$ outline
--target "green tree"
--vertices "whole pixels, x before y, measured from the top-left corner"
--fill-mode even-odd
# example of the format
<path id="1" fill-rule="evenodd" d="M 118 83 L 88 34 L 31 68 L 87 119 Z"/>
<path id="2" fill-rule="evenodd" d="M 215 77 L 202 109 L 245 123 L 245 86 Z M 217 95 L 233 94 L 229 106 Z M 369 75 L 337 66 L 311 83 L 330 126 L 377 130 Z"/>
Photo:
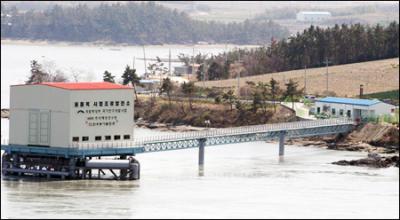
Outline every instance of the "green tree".
<path id="1" fill-rule="evenodd" d="M 49 75 L 42 70 L 42 66 L 35 60 L 32 60 L 31 63 L 31 71 L 30 69 L 31 74 L 29 77 L 28 81 L 26 81 L 26 84 L 33 84 L 40 83 L 44 82 L 49 81 Z"/>
<path id="2" fill-rule="evenodd" d="M 115 83 L 115 79 L 114 81 L 115 76 L 112 76 L 112 74 L 106 70 L 103 74 L 103 80 L 104 82 L 108 82 Z"/>
<path id="3" fill-rule="evenodd" d="M 256 87 L 256 90 L 258 90 L 258 92 L 261 98 L 261 106 L 264 112 L 265 113 L 266 113 L 267 103 L 267 101 L 269 97 L 269 85 L 267 83 L 259 82 L 258 83 Z"/>
<path id="4" fill-rule="evenodd" d="M 260 91 L 254 91 L 252 94 L 252 109 L 254 113 L 257 113 L 258 110 L 262 104 L 262 97 L 260 93 L 258 92 Z"/>
<path id="5" fill-rule="evenodd" d="M 140 82 L 140 77 L 138 77 L 136 73 L 136 69 L 132 69 L 127 65 L 124 72 L 122 76 L 122 84 L 124 85 L 128 85 L 130 82 L 132 86 L 133 86 L 136 100 L 134 101 L 139 101 L 137 96 L 136 87 Z"/>
<path id="6" fill-rule="evenodd" d="M 230 106 L 230 111 L 234 110 L 233 109 L 233 105 L 234 105 L 236 100 L 237 100 L 236 96 L 234 95 L 234 91 L 232 90 L 227 91 L 229 92 L 224 93 L 222 97 L 223 101 L 229 104 Z"/>
<path id="7" fill-rule="evenodd" d="M 170 107 L 171 105 L 171 92 L 173 91 L 174 87 L 174 86 L 171 80 L 169 79 L 171 78 L 166 78 L 164 79 L 163 79 L 161 88 L 160 89 L 160 95 L 165 92 L 167 94 L 169 102 Z"/>
<path id="8" fill-rule="evenodd" d="M 286 85 L 286 89 L 284 93 L 284 97 L 289 99 L 292 103 L 292 109 L 294 109 L 294 104 L 295 98 L 302 95 L 303 93 L 303 89 L 298 89 L 298 82 L 296 82 L 291 79 L 290 79 L 288 83 L 284 84 Z"/>
<path id="9" fill-rule="evenodd" d="M 276 100 L 278 99 L 280 92 L 281 94 L 281 88 L 280 90 L 279 83 L 273 78 L 272 77 L 269 84 L 270 86 L 270 93 L 273 103 L 274 109 L 274 113 L 276 113 Z"/>
<path id="10" fill-rule="evenodd" d="M 194 82 L 187 82 L 189 83 L 184 82 L 181 86 L 181 91 L 182 89 L 183 94 L 185 94 L 188 98 L 189 105 L 191 110 L 193 109 L 192 102 L 192 98 L 196 90 L 196 88 L 194 84 Z"/>

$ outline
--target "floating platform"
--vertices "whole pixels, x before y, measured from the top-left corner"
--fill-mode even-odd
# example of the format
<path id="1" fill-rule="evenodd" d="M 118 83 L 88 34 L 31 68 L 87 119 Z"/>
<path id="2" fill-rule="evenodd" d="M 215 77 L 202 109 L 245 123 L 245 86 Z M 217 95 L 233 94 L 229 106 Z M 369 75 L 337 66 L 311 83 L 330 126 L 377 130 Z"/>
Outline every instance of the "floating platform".
<path id="1" fill-rule="evenodd" d="M 117 159 L 113 160 L 100 158 L 94 159 L 91 157 L 77 157 L 61 155 L 39 154 L 30 147 L 24 147 L 37 153 L 24 152 L 20 151 L 11 153 L 5 152 L 2 156 L 2 175 L 7 176 L 23 176 L 44 177 L 49 179 L 53 178 L 68 179 L 91 179 L 95 178 L 100 179 L 107 177 L 107 172 L 110 172 L 114 180 L 136 180 L 140 179 L 140 163 L 131 155 L 122 155 Z"/>

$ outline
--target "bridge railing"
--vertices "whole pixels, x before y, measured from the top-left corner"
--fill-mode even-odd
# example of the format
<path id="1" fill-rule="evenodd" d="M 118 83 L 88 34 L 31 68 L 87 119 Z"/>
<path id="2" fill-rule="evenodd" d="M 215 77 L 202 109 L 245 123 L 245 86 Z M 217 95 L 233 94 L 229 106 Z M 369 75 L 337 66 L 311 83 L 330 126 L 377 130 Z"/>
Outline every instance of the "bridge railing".
<path id="1" fill-rule="evenodd" d="M 245 126 L 233 128 L 208 129 L 202 131 L 186 132 L 180 133 L 146 137 L 137 139 L 133 141 L 94 142 L 78 143 L 73 143 L 72 146 L 81 149 L 115 148 L 125 148 L 140 147 L 146 144 L 154 143 L 159 142 L 168 142 L 197 139 L 215 137 L 228 136 L 242 134 L 247 134 L 262 133 L 272 131 L 288 130 L 317 127 L 338 125 L 345 124 L 353 124 L 353 121 L 350 119 L 336 118 L 338 119 L 331 119 L 308 121 L 288 122 L 284 123 L 270 124 L 250 126 Z"/>
<path id="2" fill-rule="evenodd" d="M 243 134 L 251 134 L 262 133 L 272 131 L 290 130 L 297 129 L 318 127 L 339 125 L 346 124 L 354 124 L 353 120 L 344 118 L 338 118 L 336 119 L 329 119 L 309 121 L 286 122 L 284 123 L 269 124 L 249 126 L 245 126 L 232 128 L 220 128 L 218 129 L 212 128 L 201 131 L 187 132 L 148 137 L 138 138 L 134 140 L 112 141 L 80 142 L 74 142 L 70 143 L 70 147 L 77 149 L 92 149 L 115 148 L 126 148 L 141 147 L 147 144 L 159 142 L 168 142 L 197 139 L 214 137 L 229 136 Z M 1 141 L 2 145 L 8 145 L 8 140 L 3 138 Z"/>

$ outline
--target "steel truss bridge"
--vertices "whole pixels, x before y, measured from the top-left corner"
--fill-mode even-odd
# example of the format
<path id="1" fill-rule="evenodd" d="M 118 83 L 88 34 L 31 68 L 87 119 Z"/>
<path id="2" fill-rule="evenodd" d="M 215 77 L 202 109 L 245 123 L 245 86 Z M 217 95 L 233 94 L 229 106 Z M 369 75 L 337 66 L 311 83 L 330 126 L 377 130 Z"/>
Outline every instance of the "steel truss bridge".
<path id="1" fill-rule="evenodd" d="M 293 138 L 317 136 L 350 132 L 354 126 L 354 121 L 342 118 L 343 119 L 331 119 L 308 121 L 302 121 L 283 123 L 238 127 L 232 128 L 214 129 L 192 132 L 185 132 L 177 134 L 159 136 L 155 137 L 143 138 L 132 141 L 111 142 L 71 143 L 69 147 L 51 147 L 25 146 L 9 144 L 1 144 L 1 149 L 10 154 L 14 153 L 21 154 L 32 154 L 52 156 L 58 156 L 68 158 L 81 158 L 101 156 L 109 156 L 134 155 L 142 153 L 146 153 L 193 148 L 199 147 L 199 164 L 203 164 L 204 158 L 204 147 L 209 146 L 269 140 L 279 139 L 279 155 L 284 155 L 284 140 Z"/>

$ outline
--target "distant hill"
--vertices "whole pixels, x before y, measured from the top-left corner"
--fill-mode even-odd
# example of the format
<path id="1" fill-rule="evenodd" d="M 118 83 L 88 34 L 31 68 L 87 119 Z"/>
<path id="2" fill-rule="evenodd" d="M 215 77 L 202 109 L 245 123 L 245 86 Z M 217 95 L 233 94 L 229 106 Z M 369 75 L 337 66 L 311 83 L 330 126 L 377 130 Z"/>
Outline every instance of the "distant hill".
<path id="1" fill-rule="evenodd" d="M 364 94 L 396 90 L 399 88 L 399 58 L 393 58 L 395 59 L 390 59 L 342 65 L 338 65 L 329 67 L 328 83 L 328 90 L 339 96 L 356 97 L 359 93 L 360 84 L 363 84 L 364 88 Z M 304 69 L 296 70 L 258 75 L 257 76 L 243 77 L 240 80 L 240 86 L 242 87 L 246 85 L 246 81 L 261 82 L 269 82 L 271 78 L 273 78 L 278 81 L 281 88 L 284 88 L 284 83 L 287 83 L 291 79 L 298 82 L 300 88 L 304 88 Z M 306 73 L 307 83 L 307 87 L 306 92 L 309 94 L 317 94 L 322 95 L 326 89 L 326 68 L 324 67 L 307 69 Z M 213 87 L 231 87 L 236 89 L 237 85 L 237 79 L 228 79 L 224 80 L 198 82 L 195 84 L 198 86 Z"/>
<path id="2" fill-rule="evenodd" d="M 97 41 L 138 44 L 169 44 L 173 43 L 182 44 L 203 41 L 213 43 L 256 44 L 270 43 L 271 38 L 284 38 L 289 34 L 286 29 L 271 21 L 256 21 L 246 20 L 242 22 L 225 23 L 200 21 L 192 19 L 185 13 L 170 9 L 153 2 L 145 3 L 138 3 L 130 2 L 122 4 L 118 3 L 94 5 L 84 5 L 62 6 L 56 5 L 40 10 L 19 10 L 1 3 L 1 37 L 14 39 L 47 40 L 79 42 L 92 42 Z"/>

